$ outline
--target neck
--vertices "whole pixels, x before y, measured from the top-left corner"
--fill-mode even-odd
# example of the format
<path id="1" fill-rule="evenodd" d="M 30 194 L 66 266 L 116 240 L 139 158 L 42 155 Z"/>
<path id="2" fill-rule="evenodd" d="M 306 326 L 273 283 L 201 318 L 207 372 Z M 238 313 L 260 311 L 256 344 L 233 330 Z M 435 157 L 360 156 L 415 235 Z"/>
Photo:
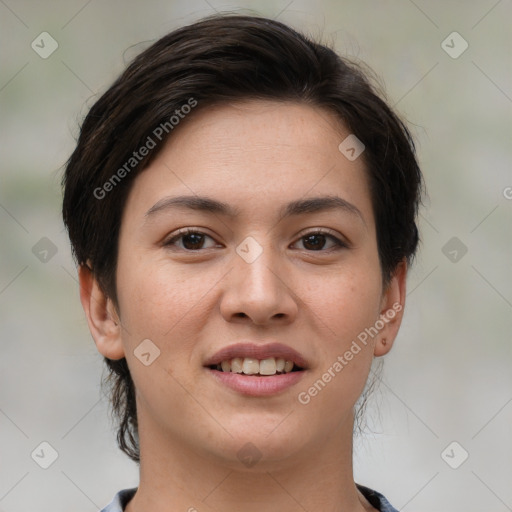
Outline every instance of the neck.
<path id="1" fill-rule="evenodd" d="M 296 512 L 300 510 L 329 512 L 361 512 L 373 509 L 359 492 L 354 483 L 352 469 L 352 416 L 329 439 L 325 439 L 284 459 L 270 461 L 263 458 L 250 468 L 240 468 L 240 462 L 228 452 L 225 459 L 192 446 L 187 446 L 183 441 L 172 439 L 151 422 L 139 419 L 139 431 L 141 460 L 140 469 L 140 484 L 137 492 L 126 508 L 126 512 L 167 512 L 177 510 L 192 512 L 215 511 L 234 512 L 242 509 L 247 512 Z"/>

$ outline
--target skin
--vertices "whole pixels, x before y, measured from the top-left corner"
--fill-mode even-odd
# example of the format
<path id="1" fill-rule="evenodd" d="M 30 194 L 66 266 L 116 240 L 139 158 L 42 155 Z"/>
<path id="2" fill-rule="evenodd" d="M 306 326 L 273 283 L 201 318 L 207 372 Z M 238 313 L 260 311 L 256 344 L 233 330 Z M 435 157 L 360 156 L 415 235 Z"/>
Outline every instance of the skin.
<path id="1" fill-rule="evenodd" d="M 125 509 L 129 512 L 183 510 L 262 511 L 352 511 L 374 510 L 355 487 L 352 470 L 353 407 L 364 387 L 373 358 L 389 352 L 401 323 L 402 308 L 306 406 L 296 399 L 326 372 L 365 328 L 370 327 L 395 304 L 404 307 L 406 265 L 399 265 L 388 286 L 384 289 L 377 248 L 376 231 L 363 157 L 350 162 L 337 148 L 349 133 L 329 112 L 301 104 L 255 100 L 200 109 L 180 124 L 154 162 L 134 180 L 122 217 L 117 274 L 118 309 L 102 291 L 92 273 L 85 266 L 80 269 L 81 299 L 98 352 L 111 359 L 126 357 L 136 388 L 141 457 L 139 490 Z M 246 397 L 218 383 L 202 365 L 218 349 L 244 339 L 263 344 L 270 338 L 296 348 L 308 361 L 308 370 L 298 384 L 272 397 Z M 165 196 L 204 195 L 239 209 L 237 217 L 187 209 L 163 209 L 148 216 L 146 212 Z M 279 210 L 290 201 L 321 196 L 338 196 L 358 208 L 360 215 L 340 209 L 301 214 L 279 220 Z M 133 353 L 143 339 L 150 339 L 160 349 L 160 356 L 147 367 Z M 263 252 L 253 263 L 247 263 L 235 250 L 248 235 L 256 239 Z M 250 441 L 262 456 L 253 467 L 245 467 L 236 453 Z M 185 237 L 168 246 L 163 244 L 187 226 L 208 235 L 201 242 Z M 325 228 L 348 246 L 339 248 L 330 237 L 306 239 L 305 235 Z"/>

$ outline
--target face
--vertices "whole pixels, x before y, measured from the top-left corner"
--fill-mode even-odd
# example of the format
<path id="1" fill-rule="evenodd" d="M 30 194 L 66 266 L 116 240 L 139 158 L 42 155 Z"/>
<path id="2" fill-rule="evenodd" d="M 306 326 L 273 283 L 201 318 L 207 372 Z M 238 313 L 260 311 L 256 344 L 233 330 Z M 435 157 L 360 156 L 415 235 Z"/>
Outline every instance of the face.
<path id="1" fill-rule="evenodd" d="M 326 439 L 335 439 L 343 429 L 352 431 L 352 409 L 363 389 L 373 357 L 389 351 L 400 322 L 403 299 L 405 271 L 399 271 L 383 290 L 374 219 L 363 156 L 351 161 L 337 147 L 349 134 L 329 112 L 299 104 L 250 101 L 199 110 L 183 122 L 151 165 L 135 179 L 123 212 L 117 270 L 118 316 L 107 303 L 105 322 L 112 320 L 105 332 L 92 331 L 101 354 L 114 358 L 126 357 L 137 392 L 137 409 L 146 437 L 153 435 L 180 449 L 189 449 L 228 464 L 239 464 L 240 452 L 250 441 L 264 461 L 289 460 L 324 449 Z"/>

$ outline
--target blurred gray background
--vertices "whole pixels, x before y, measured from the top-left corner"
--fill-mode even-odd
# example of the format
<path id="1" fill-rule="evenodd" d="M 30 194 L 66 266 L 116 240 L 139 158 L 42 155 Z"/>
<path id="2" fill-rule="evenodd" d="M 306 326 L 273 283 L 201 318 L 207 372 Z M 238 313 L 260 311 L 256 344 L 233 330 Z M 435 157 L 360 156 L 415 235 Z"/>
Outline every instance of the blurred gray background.
<path id="1" fill-rule="evenodd" d="M 78 296 L 76 273 L 60 214 L 62 167 L 72 151 L 80 120 L 95 100 L 142 47 L 135 44 L 153 40 L 180 26 L 217 11 L 255 12 L 278 19 L 335 45 L 341 53 L 364 61 L 375 70 L 385 85 L 389 101 L 406 118 L 415 136 L 429 194 L 420 218 L 422 242 L 420 254 L 410 274 L 405 322 L 392 352 L 386 357 L 383 381 L 374 395 L 367 414 L 369 428 L 355 443 L 355 480 L 382 491 L 399 510 L 489 512 L 512 511 L 512 182 L 511 149 L 512 133 L 511 0 L 446 1 L 406 0 L 321 1 L 303 0 L 226 2 L 222 0 L 146 1 L 53 0 L 44 2 L 0 0 L 1 67 L 0 274 L 0 512 L 96 511 L 106 505 L 119 489 L 138 485 L 137 467 L 117 449 L 105 401 L 98 389 L 104 366 L 87 328 Z"/>

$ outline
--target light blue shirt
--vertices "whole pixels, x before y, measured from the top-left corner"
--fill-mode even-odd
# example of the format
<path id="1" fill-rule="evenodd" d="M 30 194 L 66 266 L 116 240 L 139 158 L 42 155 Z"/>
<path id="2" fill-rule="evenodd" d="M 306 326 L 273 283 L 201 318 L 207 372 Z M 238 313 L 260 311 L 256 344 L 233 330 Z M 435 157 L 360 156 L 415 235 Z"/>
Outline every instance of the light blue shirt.
<path id="1" fill-rule="evenodd" d="M 388 501 L 383 495 L 369 488 L 357 484 L 357 486 L 360 491 L 370 503 L 374 507 L 381 512 L 398 512 Z M 100 512 L 124 512 L 125 507 L 134 495 L 137 489 L 137 488 L 123 489 L 117 493 L 111 503 L 101 510 Z"/>

